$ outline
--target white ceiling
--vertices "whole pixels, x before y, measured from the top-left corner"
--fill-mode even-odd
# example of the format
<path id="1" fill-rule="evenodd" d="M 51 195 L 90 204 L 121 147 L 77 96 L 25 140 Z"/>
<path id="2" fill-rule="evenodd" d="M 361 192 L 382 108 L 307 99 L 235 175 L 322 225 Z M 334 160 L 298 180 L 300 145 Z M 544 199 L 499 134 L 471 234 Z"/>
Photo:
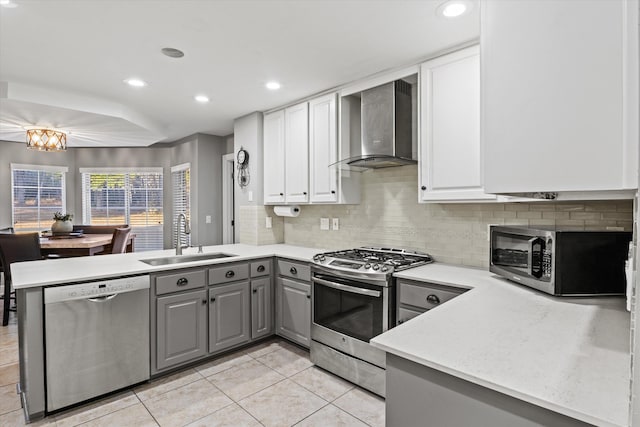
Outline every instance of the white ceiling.
<path id="1" fill-rule="evenodd" d="M 251 112 L 267 110 L 384 70 L 414 63 L 449 48 L 477 38 L 479 34 L 478 5 L 474 3 L 470 13 L 454 19 L 439 17 L 434 10 L 445 0 L 291 0 L 129 0 L 13 0 L 17 8 L 0 7 L 0 140 L 25 141 L 24 127 L 38 125 L 70 131 L 69 146 L 132 146 L 173 141 L 197 132 L 223 136 L 233 133 L 233 120 Z M 164 47 L 178 48 L 186 53 L 182 59 L 169 58 L 159 52 Z M 147 87 L 135 89 L 122 82 L 129 77 L 137 77 L 149 82 Z M 263 86 L 270 79 L 283 83 L 280 91 L 269 91 Z M 207 104 L 199 104 L 192 98 L 197 94 L 206 94 L 212 101 Z"/>

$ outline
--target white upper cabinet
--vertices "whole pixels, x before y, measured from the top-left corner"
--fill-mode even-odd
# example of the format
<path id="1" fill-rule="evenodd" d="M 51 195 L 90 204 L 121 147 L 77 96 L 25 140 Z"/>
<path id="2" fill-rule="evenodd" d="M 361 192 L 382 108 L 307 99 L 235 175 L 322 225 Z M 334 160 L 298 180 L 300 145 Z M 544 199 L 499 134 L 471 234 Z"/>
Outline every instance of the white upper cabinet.
<path id="1" fill-rule="evenodd" d="M 310 202 L 331 203 L 338 201 L 338 167 L 328 167 L 337 161 L 338 146 L 337 141 L 337 122 L 336 99 L 337 95 L 334 93 L 314 99 L 309 102 L 309 136 L 310 158 L 309 164 L 310 168 Z"/>
<path id="2" fill-rule="evenodd" d="M 264 151 L 264 204 L 285 203 L 285 117 L 284 110 L 283 110 L 264 115 L 264 133 L 263 137 Z"/>
<path id="3" fill-rule="evenodd" d="M 420 101 L 421 129 L 420 152 L 420 188 L 419 192 L 421 201 L 471 201 L 496 199 L 495 195 L 484 194 L 482 171 L 482 153 L 480 141 L 480 66 L 479 47 L 474 46 L 424 62 L 420 68 Z"/>
<path id="4" fill-rule="evenodd" d="M 309 201 L 309 136 L 308 113 L 308 104 L 305 102 L 285 109 L 285 202 L 290 203 L 305 203 Z"/>
<path id="5" fill-rule="evenodd" d="M 494 193 L 601 191 L 635 189 L 638 185 L 638 2 L 625 0 L 519 1 L 484 0 L 481 5 L 482 138 L 484 152 L 484 186 L 486 191 Z"/>

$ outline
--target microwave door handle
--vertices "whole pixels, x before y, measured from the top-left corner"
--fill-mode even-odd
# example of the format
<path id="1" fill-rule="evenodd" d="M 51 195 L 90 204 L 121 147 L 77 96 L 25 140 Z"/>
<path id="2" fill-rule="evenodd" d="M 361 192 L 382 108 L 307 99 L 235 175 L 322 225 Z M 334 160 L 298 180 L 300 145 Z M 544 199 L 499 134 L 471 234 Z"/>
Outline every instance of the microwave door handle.
<path id="1" fill-rule="evenodd" d="M 381 296 L 381 292 L 379 291 L 362 288 L 347 285 L 315 277 L 312 278 L 314 284 L 315 283 L 335 289 L 347 292 L 379 298 Z"/>

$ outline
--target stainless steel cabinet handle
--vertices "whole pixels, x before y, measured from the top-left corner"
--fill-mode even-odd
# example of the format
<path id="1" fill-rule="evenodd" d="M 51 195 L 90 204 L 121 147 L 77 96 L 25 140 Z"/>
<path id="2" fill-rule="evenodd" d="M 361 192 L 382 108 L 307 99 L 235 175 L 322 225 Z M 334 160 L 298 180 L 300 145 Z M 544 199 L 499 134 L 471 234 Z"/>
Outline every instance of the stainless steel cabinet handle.
<path id="1" fill-rule="evenodd" d="M 259 265 L 257 268 L 257 272 L 264 272 L 266 268 L 265 267 L 264 265 Z"/>
<path id="2" fill-rule="evenodd" d="M 176 283 L 177 286 L 184 286 L 188 284 L 188 279 L 183 277 L 181 278 L 179 278 Z"/>
<path id="3" fill-rule="evenodd" d="M 290 269 L 290 273 L 293 274 L 297 274 L 297 269 L 295 267 L 291 267 Z"/>
<path id="4" fill-rule="evenodd" d="M 440 299 L 435 295 L 433 294 L 431 294 L 426 297 L 426 301 L 433 304 L 438 304 L 440 303 Z"/>
<path id="5" fill-rule="evenodd" d="M 227 271 L 225 275 L 226 278 L 231 278 L 235 276 L 235 275 L 234 271 L 230 271 L 232 270 L 228 271 Z"/>

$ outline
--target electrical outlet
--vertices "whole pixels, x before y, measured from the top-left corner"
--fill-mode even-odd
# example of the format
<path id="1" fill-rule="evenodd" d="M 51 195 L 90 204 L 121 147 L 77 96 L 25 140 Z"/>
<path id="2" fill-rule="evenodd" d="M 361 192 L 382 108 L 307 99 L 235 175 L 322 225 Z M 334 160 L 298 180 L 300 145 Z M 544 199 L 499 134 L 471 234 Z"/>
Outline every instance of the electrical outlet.
<path id="1" fill-rule="evenodd" d="M 320 218 L 320 230 L 329 230 L 329 218 Z"/>
<path id="2" fill-rule="evenodd" d="M 210 224 L 212 222 L 212 218 L 211 215 L 206 215 L 205 218 L 205 222 L 206 224 Z"/>
<path id="3" fill-rule="evenodd" d="M 265 225 L 266 229 L 271 229 L 272 227 L 272 217 L 266 217 L 265 220 Z"/>
<path id="4" fill-rule="evenodd" d="M 332 229 L 335 230 L 339 230 L 339 218 L 333 218 L 332 221 Z"/>

